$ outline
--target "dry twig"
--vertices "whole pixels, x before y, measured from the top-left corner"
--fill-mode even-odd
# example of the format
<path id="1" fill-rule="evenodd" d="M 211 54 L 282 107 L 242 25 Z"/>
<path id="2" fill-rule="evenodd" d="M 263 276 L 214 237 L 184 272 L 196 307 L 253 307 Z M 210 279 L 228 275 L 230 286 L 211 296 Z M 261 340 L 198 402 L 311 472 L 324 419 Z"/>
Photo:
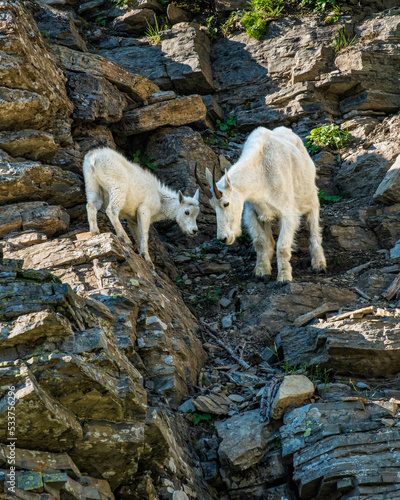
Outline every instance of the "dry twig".
<path id="1" fill-rule="evenodd" d="M 250 369 L 250 365 L 234 353 L 234 351 L 216 336 L 216 333 L 210 326 L 203 322 L 202 326 L 205 331 L 211 338 L 228 352 L 243 368 L 247 370 Z"/>
<path id="2" fill-rule="evenodd" d="M 354 290 L 362 297 L 368 300 L 372 300 L 371 297 L 370 297 L 364 292 L 358 288 L 356 287 L 354 287 Z"/>

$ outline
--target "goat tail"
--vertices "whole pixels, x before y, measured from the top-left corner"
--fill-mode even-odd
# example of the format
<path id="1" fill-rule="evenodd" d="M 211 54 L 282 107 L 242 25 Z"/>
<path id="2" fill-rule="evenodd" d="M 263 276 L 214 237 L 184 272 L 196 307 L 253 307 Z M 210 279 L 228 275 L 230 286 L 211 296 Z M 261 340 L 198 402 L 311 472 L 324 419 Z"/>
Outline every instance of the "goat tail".
<path id="1" fill-rule="evenodd" d="M 85 174 L 89 174 L 93 176 L 95 172 L 95 155 L 92 154 L 92 152 L 89 152 L 85 155 L 82 168 L 83 170 L 84 176 Z"/>

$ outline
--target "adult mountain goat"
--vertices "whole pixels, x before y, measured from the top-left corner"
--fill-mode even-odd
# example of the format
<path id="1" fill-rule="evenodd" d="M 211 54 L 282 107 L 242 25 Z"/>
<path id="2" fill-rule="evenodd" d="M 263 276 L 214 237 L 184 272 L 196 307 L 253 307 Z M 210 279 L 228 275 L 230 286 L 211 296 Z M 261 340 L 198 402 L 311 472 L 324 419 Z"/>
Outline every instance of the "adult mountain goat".
<path id="1" fill-rule="evenodd" d="M 278 283 L 283 284 L 292 281 L 292 270 L 290 261 L 295 234 L 299 227 L 301 215 L 306 215 L 310 233 L 310 251 L 312 258 L 312 266 L 315 272 L 325 271 L 326 267 L 319 222 L 319 202 L 315 183 L 316 169 L 300 138 L 289 129 L 284 127 L 278 127 L 272 131 L 260 126 L 252 132 L 245 143 L 240 158 L 219 181 L 206 168 L 206 176 L 209 186 L 204 189 L 217 216 L 217 238 L 230 246 L 241 233 L 241 219 L 244 208 L 244 222 L 252 238 L 257 255 L 257 260 L 254 272 L 258 277 L 271 275 L 271 261 L 274 252 L 275 244 L 271 229 L 271 221 L 279 220 L 280 230 L 277 242 Z"/>
<path id="2" fill-rule="evenodd" d="M 138 164 L 129 162 L 125 157 L 109 148 L 100 148 L 91 151 L 84 157 L 83 168 L 87 200 L 87 211 L 90 230 L 98 235 L 97 214 L 98 210 L 103 206 L 118 236 L 127 243 L 132 243 L 121 224 L 120 218 L 127 220 L 128 226 L 145 260 L 152 263 L 148 252 L 148 235 L 150 224 L 157 221 L 175 219 L 184 233 L 194 236 L 198 230 L 196 220 L 199 210 L 199 189 L 193 197 L 184 197 L 181 191 L 177 192 L 164 185 L 151 173 L 141 168 Z"/>

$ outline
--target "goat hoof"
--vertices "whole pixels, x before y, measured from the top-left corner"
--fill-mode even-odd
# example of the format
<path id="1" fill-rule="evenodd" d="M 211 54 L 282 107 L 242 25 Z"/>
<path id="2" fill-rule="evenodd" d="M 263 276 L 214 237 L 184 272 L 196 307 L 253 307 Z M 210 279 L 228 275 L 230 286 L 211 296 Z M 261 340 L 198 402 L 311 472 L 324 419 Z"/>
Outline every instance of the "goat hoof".
<path id="1" fill-rule="evenodd" d="M 270 280 L 271 276 L 269 275 L 264 275 L 262 276 L 256 276 L 256 282 L 264 282 L 262 283 L 267 284 Z"/>
<path id="2" fill-rule="evenodd" d="M 277 283 L 277 287 L 280 288 L 281 288 L 291 283 L 290 282 L 289 280 L 281 280 L 283 281 L 278 281 Z"/>
<path id="3" fill-rule="evenodd" d="M 325 274 L 326 276 L 327 272 L 327 269 L 325 268 L 317 269 L 319 268 L 314 268 L 313 271 L 313 273 L 317 275 L 321 274 Z"/>

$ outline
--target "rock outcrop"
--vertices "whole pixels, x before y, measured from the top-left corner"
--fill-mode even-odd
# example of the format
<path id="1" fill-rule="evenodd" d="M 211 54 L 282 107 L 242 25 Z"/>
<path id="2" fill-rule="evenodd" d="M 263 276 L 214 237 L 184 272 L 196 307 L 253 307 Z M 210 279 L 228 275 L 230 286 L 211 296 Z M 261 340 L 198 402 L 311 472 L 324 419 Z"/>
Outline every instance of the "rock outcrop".
<path id="1" fill-rule="evenodd" d="M 73 0 L 3 0 L 0 9 L 0 496 L 24 499 L 196 500 L 399 498 L 400 355 L 399 336 L 400 235 L 398 181 L 400 146 L 400 102 L 399 71 L 400 11 L 397 0 L 367 0 L 344 2 L 331 15 L 321 12 L 269 17 L 265 34 L 257 41 L 246 36 L 240 12 L 250 8 L 245 0 L 204 2 Z M 88 233 L 81 165 L 84 155 L 94 147 L 109 146 L 151 170 L 165 184 L 192 195 L 197 187 L 194 170 L 203 181 L 206 167 L 219 176 L 238 159 L 248 132 L 259 126 L 289 126 L 306 141 L 313 129 L 333 122 L 346 139 L 342 144 L 309 147 L 317 168 L 328 275 L 314 276 L 309 264 L 306 231 L 301 228 L 293 254 L 294 282 L 281 288 L 254 279 L 255 255 L 246 231 L 228 248 L 216 240 L 215 215 L 202 191 L 198 238 L 188 240 L 173 222 L 154 225 L 150 232 L 150 250 L 155 270 L 138 255 L 136 245 L 123 244 L 113 233 L 105 213 L 99 212 L 100 235 Z M 273 235 L 278 238 L 280 225 L 273 223 Z"/>

